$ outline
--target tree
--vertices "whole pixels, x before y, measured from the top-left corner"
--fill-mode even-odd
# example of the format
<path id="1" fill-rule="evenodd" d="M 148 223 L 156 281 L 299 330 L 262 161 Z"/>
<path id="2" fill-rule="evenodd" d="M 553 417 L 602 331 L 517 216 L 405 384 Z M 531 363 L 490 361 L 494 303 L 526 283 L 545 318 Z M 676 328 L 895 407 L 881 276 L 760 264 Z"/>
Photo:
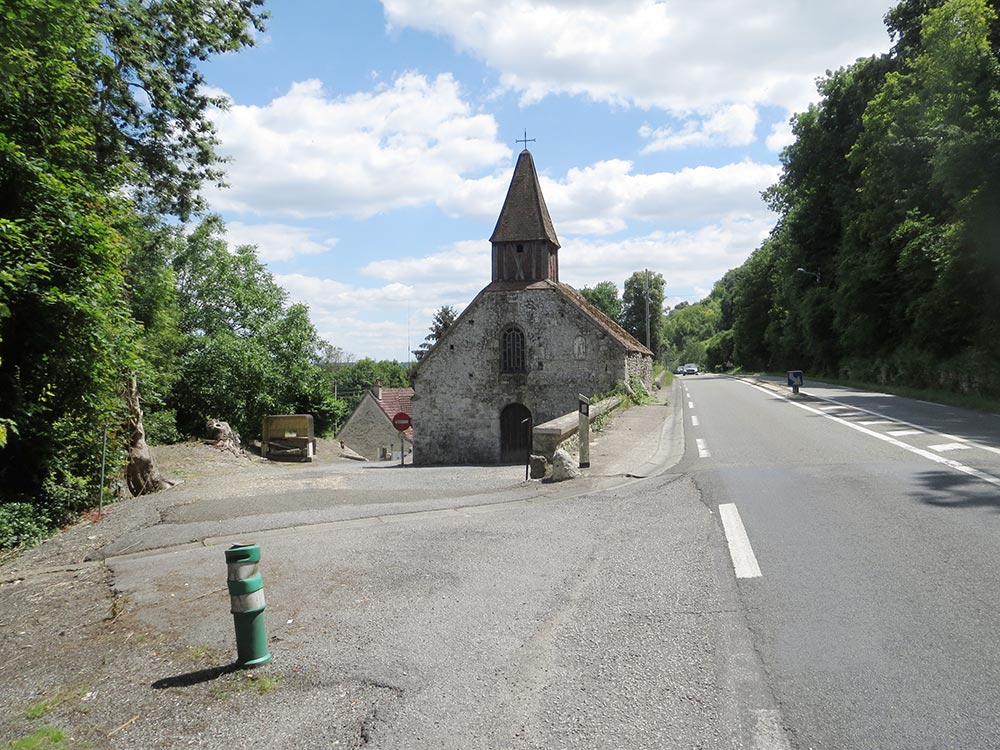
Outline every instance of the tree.
<path id="1" fill-rule="evenodd" d="M 612 320 L 617 322 L 622 315 L 622 305 L 617 286 L 611 281 L 600 281 L 593 288 L 583 287 L 580 291 L 581 295 L 591 304 Z"/>
<path id="2" fill-rule="evenodd" d="M 217 178 L 214 134 L 208 109 L 219 102 L 205 94 L 196 61 L 252 43 L 254 30 L 262 29 L 261 0 L 193 0 L 183 3 L 153 3 L 135 0 L 7 0 L 0 29 L 0 262 L 5 299 L 0 322 L 0 424 L 4 425 L 6 445 L 0 453 L 0 498 L 31 500 L 48 523 L 58 524 L 95 496 L 102 427 L 110 424 L 112 442 L 125 449 L 125 389 L 130 373 L 150 365 L 140 349 L 143 329 L 135 320 L 125 273 L 140 245 L 133 245 L 136 214 L 169 211 L 183 218 L 200 205 L 197 194 L 203 180 Z"/>
<path id="3" fill-rule="evenodd" d="M 625 281 L 622 313 L 619 321 L 624 328 L 653 352 L 655 361 L 662 359 L 662 348 L 660 338 L 663 315 L 664 291 L 665 283 L 662 274 L 646 271 L 639 271 L 634 273 Z"/>
<path id="4" fill-rule="evenodd" d="M 426 353 L 444 334 L 454 322 L 458 315 L 456 310 L 453 306 L 448 305 L 440 307 L 435 313 L 431 325 L 429 333 L 420 345 L 421 353 Z"/>
<path id="5" fill-rule="evenodd" d="M 405 387 L 409 385 L 407 370 L 401 363 L 391 360 L 375 361 L 369 358 L 364 358 L 356 362 L 339 368 L 333 376 L 338 392 L 352 411 L 359 404 L 365 393 L 379 381 L 382 386 L 392 388 Z"/>
<path id="6" fill-rule="evenodd" d="M 719 301 L 710 297 L 698 303 L 677 306 L 664 318 L 660 333 L 660 340 L 667 363 L 672 366 L 691 362 L 707 366 L 706 355 L 707 341 L 718 332 L 721 314 Z"/>
<path id="7" fill-rule="evenodd" d="M 231 253 L 224 238 L 224 224 L 218 216 L 209 216 L 179 244 L 171 261 L 177 286 L 179 328 L 183 341 L 178 355 L 179 373 L 169 399 L 169 407 L 175 411 L 179 428 L 190 434 L 199 434 L 207 418 L 226 420 L 242 435 L 256 435 L 265 414 L 312 412 L 316 431 L 321 434 L 334 426 L 347 410 L 347 405 L 333 396 L 331 379 L 324 364 L 332 351 L 318 336 L 303 304 L 287 305 L 287 293 L 274 280 L 252 246 L 241 246 Z"/>

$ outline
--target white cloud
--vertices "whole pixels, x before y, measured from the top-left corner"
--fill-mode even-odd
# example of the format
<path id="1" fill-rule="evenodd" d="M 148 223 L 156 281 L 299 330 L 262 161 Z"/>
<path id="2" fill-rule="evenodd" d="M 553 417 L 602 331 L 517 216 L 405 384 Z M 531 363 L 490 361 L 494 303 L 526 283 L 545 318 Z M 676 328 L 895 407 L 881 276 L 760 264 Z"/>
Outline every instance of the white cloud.
<path id="1" fill-rule="evenodd" d="M 646 126 L 640 129 L 640 135 L 651 141 L 642 151 L 646 153 L 697 146 L 741 146 L 751 144 L 755 139 L 755 131 L 758 120 L 756 108 L 742 104 L 735 104 L 719 108 L 713 115 L 700 119 L 689 119 L 681 129 L 667 128 L 653 128 Z"/>
<path id="2" fill-rule="evenodd" d="M 575 287 L 592 286 L 603 280 L 614 281 L 620 288 L 625 279 L 637 270 L 645 268 L 664 274 L 668 295 L 694 301 L 701 298 L 725 272 L 741 264 L 763 240 L 773 226 L 772 217 L 753 217 L 735 217 L 696 229 L 665 232 L 659 231 L 615 242 L 606 242 L 580 238 L 565 243 L 560 251 L 560 278 Z"/>
<path id="3" fill-rule="evenodd" d="M 699 225 L 722 217 L 744 215 L 763 216 L 768 213 L 758 194 L 776 181 L 779 167 L 747 161 L 716 167 L 701 166 L 672 172 L 633 174 L 633 162 L 622 160 L 608 160 L 583 168 L 571 169 L 564 180 L 556 181 L 541 178 L 543 191 L 558 234 L 607 234 L 624 229 L 630 219 L 685 225 Z"/>
<path id="4" fill-rule="evenodd" d="M 301 255 L 315 255 L 327 252 L 337 243 L 336 238 L 324 238 L 317 236 L 316 232 L 296 225 L 275 223 L 247 224 L 237 221 L 231 221 L 226 226 L 227 239 L 230 246 L 255 245 L 258 249 L 258 256 L 264 261 L 286 261 Z"/>
<path id="5" fill-rule="evenodd" d="M 393 208 L 447 202 L 455 190 L 461 189 L 464 176 L 494 170 L 510 162 L 511 149 L 496 140 L 497 126 L 492 115 L 476 114 L 461 96 L 460 87 L 451 75 L 443 74 L 432 80 L 411 71 L 398 77 L 391 86 L 380 86 L 374 91 L 338 97 L 328 97 L 318 79 L 299 82 L 265 106 L 235 105 L 212 115 L 222 145 L 220 151 L 233 160 L 227 167 L 229 189 L 214 192 L 208 197 L 215 209 L 292 217 L 351 215 L 364 218 Z"/>
<path id="6" fill-rule="evenodd" d="M 769 150 L 775 152 L 779 152 L 787 146 L 795 142 L 795 137 L 792 131 L 791 119 L 786 119 L 773 125 L 771 133 L 766 140 L 766 144 Z"/>
<path id="7" fill-rule="evenodd" d="M 707 0 L 671 3 L 645 0 L 382 0 L 389 29 L 415 28 L 450 37 L 458 48 L 478 57 L 498 71 L 505 86 L 520 93 L 528 103 L 556 93 L 583 94 L 595 100 L 666 109 L 676 113 L 708 112 L 727 104 L 774 104 L 794 112 L 816 97 L 813 80 L 817 74 L 886 48 L 889 44 L 881 18 L 895 0 L 842 0 L 836 3 L 789 2 L 785 0 Z"/>
<path id="8" fill-rule="evenodd" d="M 296 274 L 275 276 L 277 281 L 288 290 L 292 301 L 309 304 L 310 315 L 321 337 L 359 356 L 400 359 L 406 356 L 407 347 L 416 348 L 428 331 L 433 314 L 442 305 L 454 305 L 460 312 L 490 280 L 490 243 L 478 240 L 458 243 L 452 248 L 426 256 L 373 262 L 364 269 L 365 275 L 386 283 L 370 287 L 355 286 L 334 280 Z M 646 267 L 665 275 L 668 296 L 675 301 L 701 299 L 725 272 L 741 264 L 767 235 L 772 225 L 771 216 L 733 216 L 720 222 L 695 229 L 667 232 L 659 231 L 618 241 L 581 238 L 566 240 L 560 250 L 560 279 L 578 288 L 609 279 L 621 288 L 625 279 L 635 271 Z"/>

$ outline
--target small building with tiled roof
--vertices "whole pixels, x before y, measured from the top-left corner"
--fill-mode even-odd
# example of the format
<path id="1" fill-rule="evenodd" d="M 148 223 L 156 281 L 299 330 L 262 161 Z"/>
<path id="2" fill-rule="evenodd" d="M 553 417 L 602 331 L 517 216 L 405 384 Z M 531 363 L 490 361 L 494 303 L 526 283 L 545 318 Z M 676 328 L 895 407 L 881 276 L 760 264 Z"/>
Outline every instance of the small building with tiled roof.
<path id="1" fill-rule="evenodd" d="M 336 436 L 345 446 L 369 460 L 391 459 L 395 455 L 398 459 L 400 448 L 400 434 L 392 423 L 392 417 L 401 412 L 412 415 L 413 388 L 384 388 L 377 382 L 374 388 L 369 390 Z M 402 432 L 404 456 L 412 451 L 413 439 L 413 427 Z"/>
<path id="2" fill-rule="evenodd" d="M 531 427 L 576 410 L 579 394 L 594 397 L 636 377 L 648 388 L 652 377 L 652 352 L 616 323 L 587 302 L 575 289 L 559 281 L 558 262 L 559 243 L 541 190 L 531 153 L 523 149 L 518 158 L 508 192 L 492 237 L 492 279 L 422 358 L 413 372 L 414 464 L 469 464 L 523 463 L 531 446 Z"/>

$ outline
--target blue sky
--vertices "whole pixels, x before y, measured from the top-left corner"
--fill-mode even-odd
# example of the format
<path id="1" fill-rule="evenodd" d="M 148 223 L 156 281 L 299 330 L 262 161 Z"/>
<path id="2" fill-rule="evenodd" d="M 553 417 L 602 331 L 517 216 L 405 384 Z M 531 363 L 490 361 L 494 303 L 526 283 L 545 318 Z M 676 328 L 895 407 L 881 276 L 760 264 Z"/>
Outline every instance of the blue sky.
<path id="1" fill-rule="evenodd" d="M 886 0 L 698 0 L 548 0 L 288 0 L 271 4 L 268 30 L 251 50 L 214 59 L 203 68 L 209 86 L 230 96 L 231 108 L 213 115 L 226 156 L 229 188 L 206 193 L 213 209 L 224 216 L 232 244 L 253 244 L 293 301 L 305 302 L 322 337 L 355 357 L 405 360 L 426 334 L 434 311 L 447 303 L 461 310 L 490 279 L 489 241 L 523 137 L 526 133 L 560 243 L 560 278 L 578 288 L 609 279 L 620 287 L 631 272 L 647 267 L 665 276 L 668 304 L 702 299 L 725 271 L 741 264 L 775 222 L 758 195 L 777 178 L 779 150 L 789 142 L 788 117 L 815 100 L 815 78 L 890 45 L 881 17 L 893 3 Z"/>

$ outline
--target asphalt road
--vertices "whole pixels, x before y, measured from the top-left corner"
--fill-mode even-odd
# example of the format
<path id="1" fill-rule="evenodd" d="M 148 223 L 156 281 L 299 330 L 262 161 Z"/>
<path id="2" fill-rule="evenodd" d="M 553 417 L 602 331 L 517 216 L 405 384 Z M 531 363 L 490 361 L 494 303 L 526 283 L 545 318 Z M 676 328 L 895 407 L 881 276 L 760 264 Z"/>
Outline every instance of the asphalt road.
<path id="1" fill-rule="evenodd" d="M 161 735 L 152 722 L 134 722 L 115 736 L 123 746 L 168 747 L 253 741 L 272 747 L 471 748 L 743 748 L 785 750 L 788 745 L 746 624 L 721 528 L 689 477 L 663 472 L 682 452 L 678 387 L 670 394 L 671 408 L 654 405 L 633 408 L 616 417 L 608 433 L 595 436 L 590 478 L 560 485 L 508 486 L 510 469 L 451 468 L 435 471 L 363 471 L 317 487 L 311 470 L 282 497 L 248 486 L 207 504 L 196 486 L 159 511 L 163 523 L 143 528 L 106 548 L 115 590 L 127 600 L 127 615 L 189 650 L 225 651 L 233 640 L 224 591 L 220 586 L 223 539 L 200 538 L 219 519 L 231 530 L 241 502 L 254 539 L 262 545 L 269 641 L 274 660 L 266 669 L 282 687 L 260 703 L 249 724 L 202 715 L 192 728 Z M 180 698 L 198 689 L 198 671 L 154 675 Z M 448 496 L 445 486 L 469 486 L 470 477 L 496 490 L 462 498 Z M 346 702 L 372 707 L 358 729 L 341 716 Z M 427 487 L 412 498 L 384 484 L 406 477 Z M 285 528 L 255 517 L 267 509 Z M 362 491 L 361 475 L 379 480 Z"/>
<path id="2" fill-rule="evenodd" d="M 326 682 L 389 695 L 364 727 L 364 745 L 375 748 L 673 748 L 784 747 L 767 741 L 775 713 L 749 642 L 719 527 L 688 479 L 666 476 L 575 498 L 546 499 L 409 514 L 397 517 L 270 532 L 260 537 L 273 662 L 267 671 L 280 677 L 285 692 Z M 128 592 L 131 607 L 141 618 L 189 644 L 225 645 L 231 638 L 229 618 L 219 616 L 223 597 L 199 594 L 218 588 L 220 547 L 188 547 L 150 555 L 109 560 L 117 589 Z M 303 693 L 303 700 L 252 728 L 270 746 L 330 746 L 342 740 L 335 718 L 315 693 Z M 146 735 L 146 746 L 161 747 Z"/>
<path id="3" fill-rule="evenodd" d="M 724 516 L 741 603 L 783 724 L 794 748 L 1000 748 L 1000 473 L 999 419 L 889 396 L 825 387 L 806 388 L 807 397 L 791 399 L 731 377 L 697 376 L 683 379 L 687 451 L 679 469 L 692 478 L 709 509 Z M 739 518 L 748 547 L 739 545 Z"/>
<path id="4" fill-rule="evenodd" d="M 23 706 L 86 681 L 88 690 L 78 702 L 60 702 L 47 719 L 100 747 L 368 747 L 378 750 L 433 748 L 682 748 L 774 750 L 817 748 L 1000 748 L 999 560 L 1000 433 L 991 417 L 843 389 L 811 388 L 793 402 L 771 389 L 726 377 L 685 377 L 666 396 L 672 405 L 630 408 L 595 438 L 589 476 L 559 485 L 530 483 L 509 467 L 391 468 L 280 467 L 217 480 L 195 481 L 121 507 L 102 522 L 74 527 L 7 568 L 0 590 L 8 638 L 0 643 L 7 671 L 0 695 L 14 737 L 31 731 Z M 248 679 L 230 671 L 234 642 L 221 554 L 228 543 L 250 539 L 261 544 L 271 664 L 258 672 L 270 680 L 267 693 L 247 690 Z M 79 588 L 92 610 L 43 604 Z"/>

